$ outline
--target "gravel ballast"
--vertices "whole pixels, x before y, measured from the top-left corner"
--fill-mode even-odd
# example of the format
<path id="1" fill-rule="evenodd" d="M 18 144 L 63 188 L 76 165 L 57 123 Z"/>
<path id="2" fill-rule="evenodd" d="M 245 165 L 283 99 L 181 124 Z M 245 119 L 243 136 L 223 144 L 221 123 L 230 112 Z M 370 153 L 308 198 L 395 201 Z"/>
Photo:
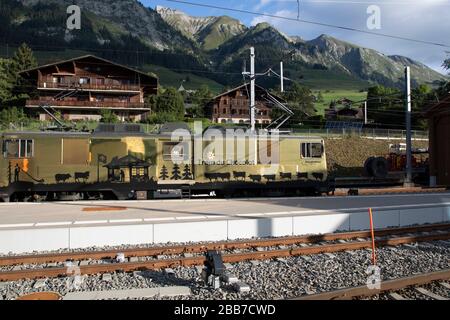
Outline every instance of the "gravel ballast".
<path id="1" fill-rule="evenodd" d="M 42 280 L 37 287 L 35 280 L 27 280 L 4 283 L 0 283 L 0 299 L 14 299 L 20 296 L 34 292 L 53 291 L 65 296 L 68 292 L 83 291 L 114 290 L 141 288 L 151 288 L 173 286 L 188 286 L 191 290 L 193 295 L 186 297 L 172 297 L 163 299 L 194 299 L 199 300 L 222 299 L 287 299 L 299 296 L 366 284 L 369 276 L 365 273 L 370 263 L 371 254 L 370 250 L 359 250 L 351 252 L 334 253 L 330 256 L 322 254 L 261 261 L 257 264 L 250 262 L 227 264 L 227 271 L 250 287 L 250 291 L 238 293 L 233 284 L 226 284 L 217 290 L 205 287 L 201 278 L 201 269 L 197 267 L 176 267 L 170 272 L 149 270 L 130 273 L 117 272 L 105 277 L 101 275 L 86 276 L 76 279 L 63 277 L 46 280 L 42 287 Z M 377 250 L 378 258 L 378 264 L 381 269 L 381 278 L 385 280 L 410 276 L 414 274 L 436 271 L 450 268 L 450 248 L 440 241 L 415 247 L 403 246 L 392 248 L 381 248 Z M 441 286 L 431 285 L 422 287 L 444 297 L 449 297 L 449 290 Z M 406 298 L 413 299 L 430 299 L 413 289 L 404 292 Z M 388 299 L 388 294 L 383 294 L 376 298 L 383 299 Z"/>

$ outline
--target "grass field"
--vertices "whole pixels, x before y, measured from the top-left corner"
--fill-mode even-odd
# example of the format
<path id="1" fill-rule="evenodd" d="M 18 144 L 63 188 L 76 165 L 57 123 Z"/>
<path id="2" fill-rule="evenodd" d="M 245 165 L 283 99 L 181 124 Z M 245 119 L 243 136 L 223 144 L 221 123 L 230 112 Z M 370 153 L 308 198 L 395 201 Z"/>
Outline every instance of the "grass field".
<path id="1" fill-rule="evenodd" d="M 317 110 L 317 114 L 324 115 L 324 110 L 328 108 L 331 102 L 345 98 L 349 99 L 356 102 L 363 100 L 367 98 L 367 92 L 360 92 L 359 90 L 343 89 L 339 89 L 331 90 L 327 89 L 325 90 L 313 90 L 314 95 L 317 96 L 320 91 L 322 94 L 324 102 L 319 102 L 314 105 Z M 355 105 L 356 107 L 359 103 Z"/>
<path id="2" fill-rule="evenodd" d="M 329 171 L 339 177 L 352 176 L 363 176 L 364 170 L 364 164 L 367 159 L 372 156 L 384 156 L 388 154 L 390 144 L 404 143 L 406 141 L 394 140 L 374 140 L 355 137 L 348 137 L 350 138 L 338 139 L 326 139 L 325 143 L 326 145 L 327 162 Z M 418 148 L 428 148 L 428 141 L 413 141 L 413 147 Z"/>
<path id="3" fill-rule="evenodd" d="M 354 90 L 358 91 L 362 89 L 366 89 L 371 85 L 367 82 L 349 75 L 343 73 L 331 70 L 325 70 L 307 69 L 295 70 L 287 68 L 286 71 L 290 78 L 297 81 L 301 84 L 309 87 L 313 90 Z"/>

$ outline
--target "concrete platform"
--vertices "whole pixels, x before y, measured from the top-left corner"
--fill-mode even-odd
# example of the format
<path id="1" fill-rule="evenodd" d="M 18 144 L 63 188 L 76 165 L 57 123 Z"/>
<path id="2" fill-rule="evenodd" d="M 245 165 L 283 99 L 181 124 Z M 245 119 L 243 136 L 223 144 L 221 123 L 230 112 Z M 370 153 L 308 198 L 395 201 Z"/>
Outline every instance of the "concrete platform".
<path id="1" fill-rule="evenodd" d="M 375 196 L 292 198 L 243 199 L 173 200 L 114 202 L 67 202 L 34 204 L 30 203 L 0 203 L 0 253 L 19 253 L 35 251 L 55 250 L 63 248 L 83 248 L 95 246 L 113 246 L 125 244 L 136 244 L 201 241 L 215 241 L 244 238 L 312 234 L 369 229 L 367 208 L 372 207 L 374 211 L 374 220 L 376 228 L 396 227 L 417 224 L 450 222 L 450 193 L 427 194 L 379 195 Z"/>

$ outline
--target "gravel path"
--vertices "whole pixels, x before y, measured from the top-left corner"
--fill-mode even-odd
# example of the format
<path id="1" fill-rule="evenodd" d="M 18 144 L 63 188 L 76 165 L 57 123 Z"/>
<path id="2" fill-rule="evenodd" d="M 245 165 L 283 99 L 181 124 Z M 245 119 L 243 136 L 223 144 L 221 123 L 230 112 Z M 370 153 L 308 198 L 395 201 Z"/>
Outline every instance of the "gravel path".
<path id="1" fill-rule="evenodd" d="M 73 288 L 69 289 L 72 278 L 64 278 L 48 279 L 44 282 L 31 280 L 6 283 L 0 283 L 0 299 L 14 299 L 22 295 L 34 292 L 49 291 L 55 291 L 63 295 L 70 291 L 87 291 L 121 289 L 146 288 L 165 286 L 187 286 L 191 288 L 193 295 L 181 299 L 284 299 L 347 287 L 364 285 L 368 277 L 366 270 L 370 263 L 371 252 L 367 250 L 316 255 L 255 262 L 245 262 L 233 264 L 228 271 L 250 286 L 250 293 L 238 293 L 230 286 L 216 290 L 204 287 L 198 269 L 194 267 L 187 268 L 183 267 L 174 268 L 174 274 L 168 274 L 163 271 L 151 271 L 128 273 L 114 273 L 110 280 L 102 275 L 84 276 L 79 290 Z M 384 280 L 450 268 L 450 247 L 448 242 L 434 242 L 411 246 L 378 249 L 378 262 L 381 269 L 381 276 Z M 418 299 L 429 299 L 418 292 L 414 291 L 409 298 Z M 432 291 L 438 294 L 447 291 Z M 387 297 L 380 295 L 380 300 Z"/>

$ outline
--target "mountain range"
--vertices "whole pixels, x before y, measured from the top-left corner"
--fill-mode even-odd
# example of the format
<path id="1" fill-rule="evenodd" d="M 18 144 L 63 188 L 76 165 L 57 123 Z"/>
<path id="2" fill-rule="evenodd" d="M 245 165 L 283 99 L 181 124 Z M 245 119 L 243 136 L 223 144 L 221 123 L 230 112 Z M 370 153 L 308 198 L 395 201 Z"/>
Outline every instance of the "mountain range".
<path id="1" fill-rule="evenodd" d="M 248 47 L 254 46 L 257 53 L 257 70 L 262 71 L 270 67 L 276 68 L 281 59 L 285 62 L 286 76 L 315 88 L 328 88 L 339 87 L 345 84 L 358 90 L 374 84 L 402 87 L 404 65 L 410 65 L 413 84 L 425 83 L 430 84 L 445 79 L 443 75 L 417 61 L 401 56 L 389 56 L 368 48 L 364 48 L 326 35 L 307 41 L 298 36 L 288 36 L 265 22 L 249 28 L 236 19 L 227 16 L 211 17 L 192 17 L 180 11 L 158 6 L 154 9 L 146 7 L 136 0 L 0 0 L 0 39 L 3 44 L 0 53 L 5 54 L 5 43 L 10 47 L 18 46 L 22 42 L 26 42 L 33 48 L 40 60 L 47 62 L 65 55 L 73 55 L 80 52 L 88 52 L 147 70 L 167 70 L 180 74 L 191 74 L 228 87 L 242 81 L 243 60 L 248 60 Z M 79 5 L 82 13 L 82 30 L 67 30 L 66 25 L 67 16 L 66 7 L 73 4 Z"/>

